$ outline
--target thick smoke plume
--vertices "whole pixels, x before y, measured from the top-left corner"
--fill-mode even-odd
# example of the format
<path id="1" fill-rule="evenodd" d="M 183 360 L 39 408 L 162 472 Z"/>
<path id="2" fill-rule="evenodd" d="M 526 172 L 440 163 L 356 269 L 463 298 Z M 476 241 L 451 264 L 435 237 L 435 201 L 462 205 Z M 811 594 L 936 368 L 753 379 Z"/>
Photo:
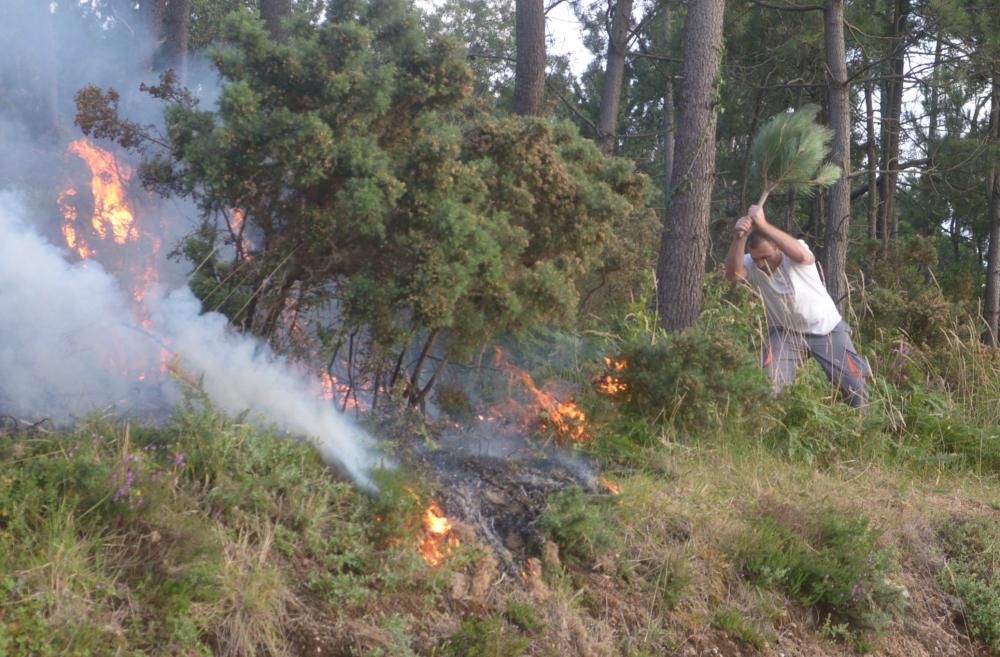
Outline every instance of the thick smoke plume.
<path id="1" fill-rule="evenodd" d="M 362 488 L 374 488 L 366 472 L 376 464 L 371 440 L 318 395 L 318 390 L 261 343 L 230 330 L 225 317 L 216 313 L 201 313 L 201 304 L 185 286 L 164 296 L 154 291 L 142 301 L 150 322 L 136 320 L 136 311 L 115 279 L 93 260 L 71 265 L 60 251 L 23 222 L 24 210 L 9 193 L 0 194 L 0 373 L 0 412 L 36 418 L 41 416 L 64 422 L 103 406 L 129 413 L 146 413 L 166 410 L 179 396 L 177 385 L 160 373 L 162 359 L 172 356 L 187 373 L 199 378 L 205 392 L 219 408 L 233 414 L 249 409 L 251 418 L 312 439 L 326 461 L 338 463 Z"/>

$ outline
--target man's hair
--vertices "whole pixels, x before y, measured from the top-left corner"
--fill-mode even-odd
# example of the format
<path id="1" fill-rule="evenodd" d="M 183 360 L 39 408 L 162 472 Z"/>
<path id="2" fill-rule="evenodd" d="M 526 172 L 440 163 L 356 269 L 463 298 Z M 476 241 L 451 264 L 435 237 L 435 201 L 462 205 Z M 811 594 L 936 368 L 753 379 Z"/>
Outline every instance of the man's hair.
<path id="1" fill-rule="evenodd" d="M 761 233 L 752 230 L 747 239 L 746 245 L 748 249 L 757 248 L 761 243 L 765 241 L 773 243 L 770 239 Z"/>

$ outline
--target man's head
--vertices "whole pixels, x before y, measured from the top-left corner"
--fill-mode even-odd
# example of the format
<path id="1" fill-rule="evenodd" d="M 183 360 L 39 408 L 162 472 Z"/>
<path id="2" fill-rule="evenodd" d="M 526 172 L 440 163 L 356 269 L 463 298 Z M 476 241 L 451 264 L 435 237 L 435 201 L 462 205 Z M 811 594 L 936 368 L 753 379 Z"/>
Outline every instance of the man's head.
<path id="1" fill-rule="evenodd" d="M 774 242 L 767 237 L 753 230 L 748 237 L 747 242 L 747 251 L 758 268 L 763 271 L 768 272 L 773 272 L 780 266 L 782 259 L 782 254 Z"/>

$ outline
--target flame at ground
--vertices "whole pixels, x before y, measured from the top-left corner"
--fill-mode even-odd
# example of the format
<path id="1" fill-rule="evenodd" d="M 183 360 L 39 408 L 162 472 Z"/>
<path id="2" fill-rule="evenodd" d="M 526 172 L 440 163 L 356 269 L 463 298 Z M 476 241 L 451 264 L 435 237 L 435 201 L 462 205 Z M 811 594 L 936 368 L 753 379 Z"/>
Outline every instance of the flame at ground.
<path id="1" fill-rule="evenodd" d="M 602 476 L 598 478 L 598 484 L 607 492 L 613 495 L 618 495 L 621 493 L 621 489 L 620 485 Z"/>
<path id="2" fill-rule="evenodd" d="M 518 382 L 534 399 L 540 407 L 540 414 L 545 422 L 553 428 L 560 439 L 567 439 L 579 442 L 584 442 L 594 439 L 586 430 L 587 416 L 574 401 L 561 401 L 552 394 L 538 388 L 530 375 L 525 371 L 507 362 L 503 352 L 499 347 L 495 349 L 495 365 L 506 371 L 511 379 Z"/>
<path id="3" fill-rule="evenodd" d="M 423 537 L 419 546 L 419 550 L 428 564 L 432 566 L 438 566 L 453 553 L 456 548 L 460 545 L 460 541 L 452 534 L 452 523 L 444 514 L 437 503 L 432 503 L 424 512 L 423 521 Z"/>

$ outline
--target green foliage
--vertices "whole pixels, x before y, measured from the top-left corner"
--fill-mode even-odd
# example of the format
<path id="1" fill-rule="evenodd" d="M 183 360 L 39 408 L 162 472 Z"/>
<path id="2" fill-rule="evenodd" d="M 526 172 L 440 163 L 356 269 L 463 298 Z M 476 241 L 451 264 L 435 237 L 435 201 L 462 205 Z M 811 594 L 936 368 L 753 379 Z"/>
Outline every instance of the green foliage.
<path id="1" fill-rule="evenodd" d="M 401 0 L 329 6 L 325 22 L 296 21 L 287 44 L 270 42 L 260 22 L 244 12 L 229 16 L 222 30 L 223 45 L 213 58 L 224 83 L 216 109 L 203 109 L 167 78 L 151 92 L 165 101 L 168 151 L 152 155 L 141 169 L 144 181 L 162 193 L 193 198 L 206 223 L 183 250 L 198 267 L 191 286 L 210 307 L 226 312 L 236 324 L 284 343 L 290 327 L 282 325 L 282 311 L 293 301 L 298 312 L 337 307 L 317 333 L 332 352 L 340 337 L 358 329 L 366 344 L 354 351 L 370 375 L 412 341 L 440 334 L 452 357 L 468 355 L 491 335 L 573 319 L 580 298 L 576 282 L 619 243 L 618 230 L 642 211 L 649 185 L 627 160 L 606 157 L 569 124 L 531 118 L 496 118 L 471 104 L 471 79 L 464 51 L 442 34 L 425 32 L 411 6 Z M 78 122 L 89 133 L 125 139 L 134 147 L 140 128 L 119 118 L 111 96 L 90 88 L 79 96 Z M 231 217 L 238 210 L 245 218 L 238 229 Z"/>
<path id="2" fill-rule="evenodd" d="M 310 445 L 264 434 L 214 413 L 209 404 L 190 404 L 161 430 L 116 427 L 98 419 L 82 425 L 75 434 L 4 438 L 0 443 L 0 458 L 7 464 L 0 484 L 0 591 L 0 644 L 17 654 L 57 655 L 142 654 L 153 656 L 183 654 L 280 654 L 287 649 L 287 629 L 301 621 L 303 595 L 345 611 L 365 606 L 378 593 L 418 590 L 429 597 L 424 565 L 411 540 L 391 545 L 384 527 L 409 528 L 419 521 L 414 502 L 379 503 L 333 477 Z M 128 624 L 121 624 L 122 609 L 128 609 Z"/>
<path id="3" fill-rule="evenodd" d="M 711 623 L 712 627 L 722 631 L 739 641 L 760 651 L 766 647 L 767 638 L 763 632 L 755 626 L 752 620 L 748 619 L 737 609 L 730 607 L 721 607 L 715 610 Z"/>
<path id="4" fill-rule="evenodd" d="M 540 520 L 540 526 L 559 547 L 563 558 L 571 562 L 591 562 L 598 557 L 615 550 L 620 540 L 616 527 L 613 499 L 603 496 L 589 495 L 579 488 L 574 487 L 551 496 Z"/>
<path id="5" fill-rule="evenodd" d="M 895 567 L 890 551 L 877 547 L 878 532 L 871 528 L 867 518 L 841 515 L 828 508 L 814 513 L 787 508 L 768 509 L 759 517 L 752 519 L 746 531 L 738 537 L 732 549 L 735 565 L 744 576 L 764 586 L 779 586 L 802 603 L 815 609 L 822 624 L 846 624 L 855 637 L 862 638 L 865 633 L 880 631 L 903 606 L 902 590 L 887 579 Z"/>
<path id="6" fill-rule="evenodd" d="M 751 151 L 753 171 L 761 189 L 763 199 L 776 191 L 783 189 L 799 194 L 809 194 L 834 183 L 842 174 L 838 166 L 824 162 L 833 131 L 815 122 L 819 107 L 814 105 L 807 105 L 793 112 L 783 112 L 772 117 L 759 131 L 752 142 Z"/>
<path id="7" fill-rule="evenodd" d="M 846 405 L 831 399 L 832 392 L 829 382 L 818 367 L 809 363 L 801 369 L 795 382 L 784 390 L 771 409 L 776 419 L 764 435 L 764 443 L 773 450 L 795 460 L 823 463 L 858 456 L 856 450 L 877 448 L 877 430 L 881 428 L 878 408 L 870 409 L 863 422 L 859 422 L 858 412 Z"/>
<path id="8" fill-rule="evenodd" d="M 949 561 L 947 567 L 940 577 L 943 587 L 962 598 L 964 609 L 964 618 L 971 636 L 985 643 L 995 652 L 1000 652 L 1000 528 L 995 522 L 984 519 L 967 519 L 953 518 L 939 529 Z"/>
<path id="9" fill-rule="evenodd" d="M 512 601 L 507 604 L 504 611 L 504 618 L 510 623 L 525 632 L 532 633 L 538 632 L 544 628 L 543 620 L 539 619 L 534 607 L 528 603 Z"/>
<path id="10" fill-rule="evenodd" d="M 770 397 L 770 388 L 754 354 L 724 326 L 700 323 L 680 334 L 661 336 L 654 342 L 636 340 L 622 347 L 619 358 L 629 364 L 620 374 L 620 379 L 628 387 L 623 399 L 623 406 L 631 413 L 669 423 L 681 429 L 693 432 L 720 426 L 727 417 L 759 417 L 760 407 Z"/>
<path id="11" fill-rule="evenodd" d="M 497 614 L 481 619 L 474 618 L 464 621 L 458 631 L 450 637 L 441 654 L 451 657 L 519 657 L 524 654 L 530 642 L 529 638 L 519 634 L 517 629 L 505 623 L 503 616 Z"/>

